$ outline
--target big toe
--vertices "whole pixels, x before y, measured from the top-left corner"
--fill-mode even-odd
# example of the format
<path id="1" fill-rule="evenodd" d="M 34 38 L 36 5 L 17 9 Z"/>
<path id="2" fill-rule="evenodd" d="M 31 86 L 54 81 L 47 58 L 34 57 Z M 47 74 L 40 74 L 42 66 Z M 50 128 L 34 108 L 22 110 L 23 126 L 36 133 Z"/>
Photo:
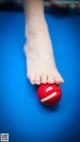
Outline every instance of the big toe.
<path id="1" fill-rule="evenodd" d="M 54 77 L 55 83 L 60 84 L 64 83 L 64 81 L 61 75 L 57 72 L 54 74 Z"/>

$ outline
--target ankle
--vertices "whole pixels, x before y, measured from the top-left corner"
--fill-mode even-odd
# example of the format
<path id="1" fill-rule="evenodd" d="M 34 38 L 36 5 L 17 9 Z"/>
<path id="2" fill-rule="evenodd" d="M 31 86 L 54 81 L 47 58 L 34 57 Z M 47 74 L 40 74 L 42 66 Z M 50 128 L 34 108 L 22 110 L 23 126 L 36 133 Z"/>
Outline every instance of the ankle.
<path id="1" fill-rule="evenodd" d="M 38 22 L 34 23 L 30 22 L 32 21 L 28 21 L 25 27 L 25 35 L 27 38 L 30 37 L 34 37 L 34 39 L 37 35 L 39 38 L 40 34 L 40 33 L 44 33 L 42 34 L 46 33 L 47 30 L 48 32 L 48 27 L 46 22 L 44 19 L 41 23 Z"/>

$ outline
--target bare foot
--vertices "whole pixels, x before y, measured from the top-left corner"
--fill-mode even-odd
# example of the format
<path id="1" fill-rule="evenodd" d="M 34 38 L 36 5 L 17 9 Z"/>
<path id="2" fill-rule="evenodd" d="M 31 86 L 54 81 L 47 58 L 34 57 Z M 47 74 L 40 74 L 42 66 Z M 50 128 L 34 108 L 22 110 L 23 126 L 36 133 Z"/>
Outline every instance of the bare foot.
<path id="1" fill-rule="evenodd" d="M 25 45 L 25 51 L 27 66 L 27 76 L 31 83 L 31 84 L 35 84 L 40 85 L 38 84 L 45 83 L 43 84 L 48 83 L 50 84 L 55 83 L 60 84 L 64 82 L 60 74 L 59 73 L 55 64 L 54 56 L 53 54 L 51 41 L 49 35 L 48 29 L 46 25 L 47 24 L 44 24 L 44 28 L 43 28 L 40 30 L 36 29 L 38 30 L 31 31 L 31 28 L 29 32 L 27 32 L 27 43 Z"/>
<path id="2" fill-rule="evenodd" d="M 44 1 L 42 0 L 25 0 L 25 6 L 24 4 L 25 12 L 25 30 L 25 34 L 27 39 L 27 43 L 25 45 L 25 51 L 27 67 L 27 76 L 31 83 L 32 84 L 38 84 L 38 85 L 42 83 L 55 83 L 59 84 L 63 83 L 63 80 L 56 67 L 54 57 L 52 50 L 52 46 L 49 34 L 48 29 L 45 18 L 44 13 Z"/>

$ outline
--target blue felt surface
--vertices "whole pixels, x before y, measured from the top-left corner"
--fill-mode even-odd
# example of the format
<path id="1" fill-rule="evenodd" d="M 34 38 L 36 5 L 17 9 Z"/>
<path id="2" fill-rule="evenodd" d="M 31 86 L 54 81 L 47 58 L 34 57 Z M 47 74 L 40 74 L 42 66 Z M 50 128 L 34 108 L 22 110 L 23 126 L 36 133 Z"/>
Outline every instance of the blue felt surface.
<path id="1" fill-rule="evenodd" d="M 64 85 L 62 85 L 63 95 L 61 100 L 58 105 L 52 108 L 43 107 L 39 102 L 36 93 L 37 87 L 31 86 L 26 78 L 26 69 L 25 56 L 23 50 L 24 45 L 25 41 L 24 32 L 24 13 L 8 12 L 0 12 L 0 132 L 8 132 L 10 135 L 10 142 L 55 142 L 59 141 L 64 142 L 73 142 L 80 141 L 80 84 L 80 75 L 79 77 L 80 71 L 80 15 L 69 15 L 59 16 L 46 14 L 46 19 L 48 23 L 51 37 L 54 48 L 57 66 L 65 81 Z"/>

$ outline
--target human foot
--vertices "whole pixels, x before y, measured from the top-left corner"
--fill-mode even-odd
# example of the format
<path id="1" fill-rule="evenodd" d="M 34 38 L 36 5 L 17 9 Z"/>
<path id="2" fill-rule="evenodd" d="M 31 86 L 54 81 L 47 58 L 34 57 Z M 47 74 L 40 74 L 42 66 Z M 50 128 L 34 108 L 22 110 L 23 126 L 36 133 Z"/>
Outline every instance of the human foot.
<path id="1" fill-rule="evenodd" d="M 51 84 L 54 83 L 60 84 L 64 82 L 56 67 L 54 57 L 52 51 L 52 47 L 51 42 L 48 31 L 47 27 L 46 25 L 44 29 L 43 27 L 43 29 L 32 32 L 28 32 L 27 35 L 27 43 L 25 45 L 25 51 L 27 66 L 27 76 L 31 83 L 32 84 L 36 84 L 38 85 L 42 83 L 46 84 L 47 83 Z"/>
<path id="2" fill-rule="evenodd" d="M 26 27 L 25 32 L 26 30 L 25 34 L 27 39 L 27 44 L 25 44 L 25 51 L 27 66 L 27 75 L 29 79 L 32 84 L 38 84 L 38 85 L 42 83 L 54 83 L 54 82 L 58 84 L 63 83 L 63 79 L 62 78 L 58 72 L 58 71 L 55 64 L 54 57 L 52 51 L 52 47 L 50 38 L 46 22 L 44 14 L 44 0 L 25 0 L 25 6 L 24 4 L 25 14 L 25 29 Z"/>

